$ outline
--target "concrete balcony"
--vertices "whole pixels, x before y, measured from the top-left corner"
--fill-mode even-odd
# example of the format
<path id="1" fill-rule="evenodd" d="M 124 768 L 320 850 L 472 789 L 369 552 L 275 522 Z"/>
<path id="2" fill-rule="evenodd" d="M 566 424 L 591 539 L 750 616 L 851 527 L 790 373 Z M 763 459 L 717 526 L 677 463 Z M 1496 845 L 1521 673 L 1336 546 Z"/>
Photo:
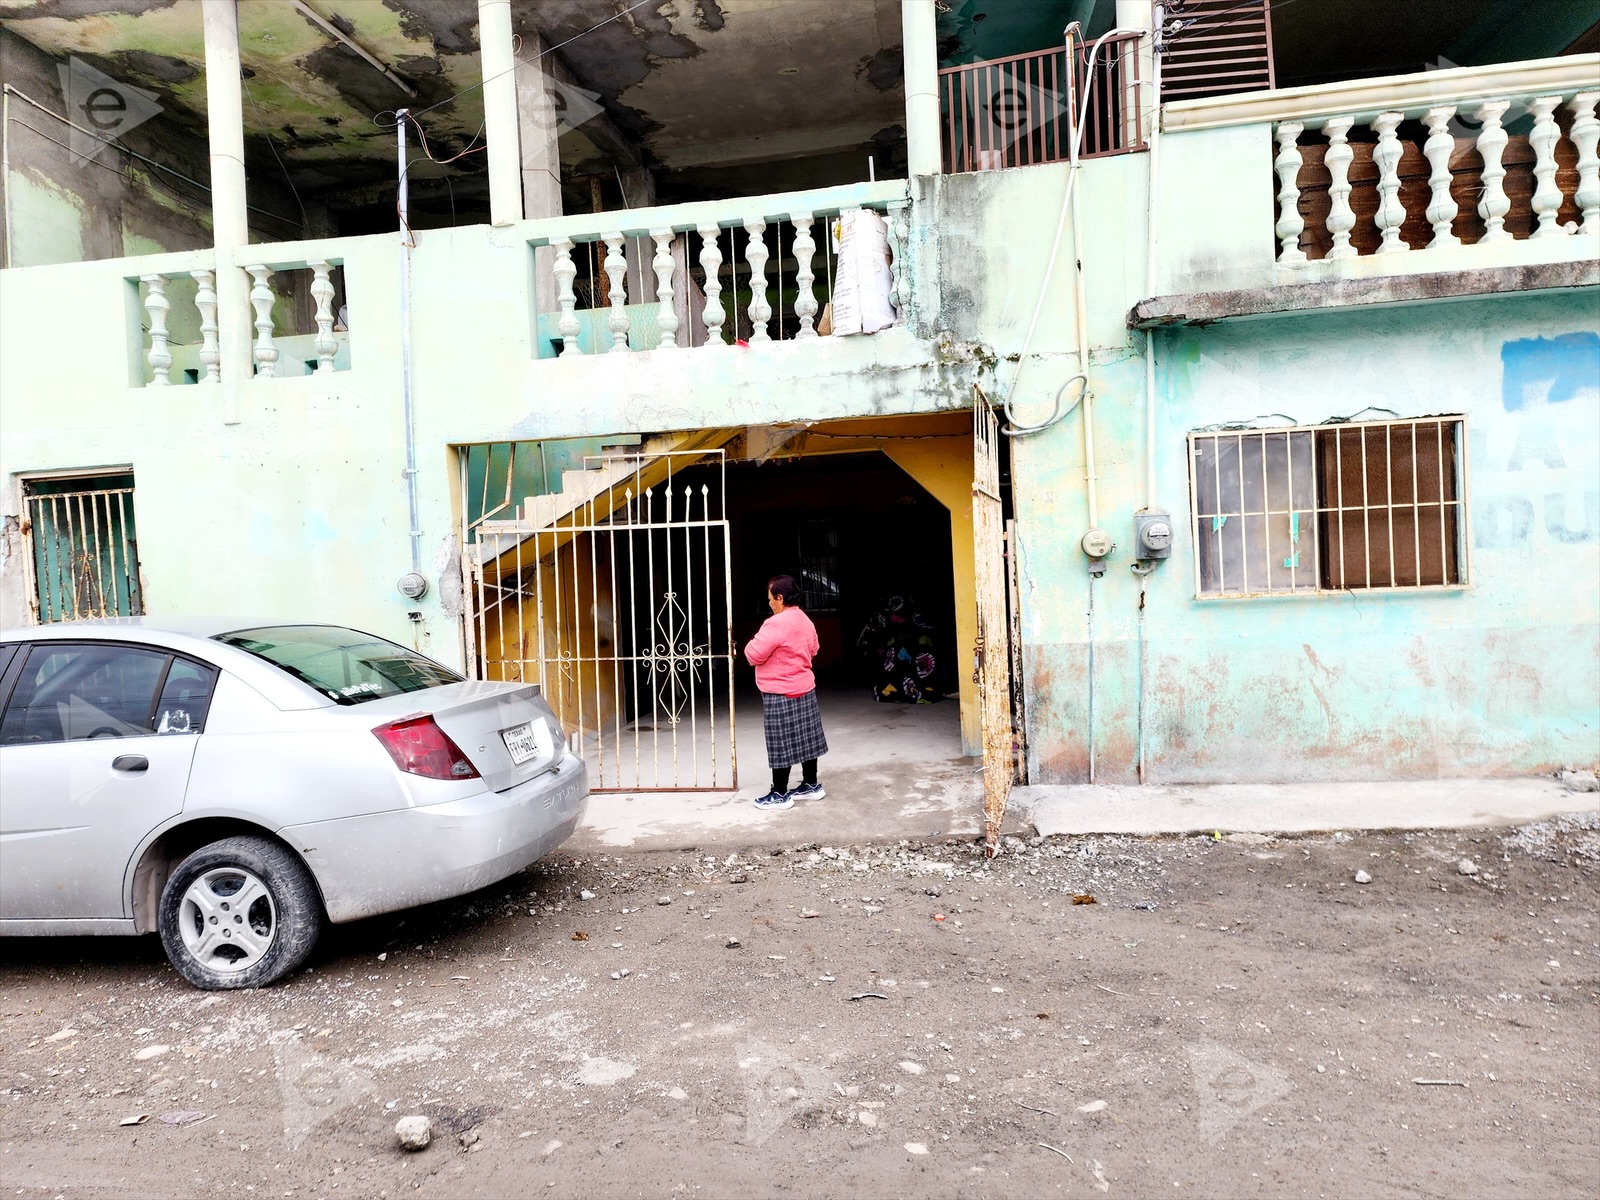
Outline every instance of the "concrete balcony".
<path id="1" fill-rule="evenodd" d="M 1592 264 L 1600 254 L 1600 159 L 1597 154 L 1600 55 L 1588 54 L 1477 68 L 1465 68 L 1173 103 L 1164 107 L 1160 159 L 1162 207 L 1157 225 L 1159 295 L 1167 299 L 1200 293 L 1238 293 L 1330 283 L 1364 303 L 1438 295 L 1438 286 L 1423 280 L 1373 288 L 1363 282 L 1482 272 L 1465 293 L 1543 287 L 1542 281 L 1576 278 L 1564 264 Z M 1227 304 L 1214 311 L 1176 300 L 1168 305 L 1142 305 L 1134 323 L 1156 324 L 1229 315 Z M 1286 308 L 1305 308 L 1308 292 L 1286 293 Z M 1269 296 L 1236 304 L 1251 305 L 1274 311 Z"/>

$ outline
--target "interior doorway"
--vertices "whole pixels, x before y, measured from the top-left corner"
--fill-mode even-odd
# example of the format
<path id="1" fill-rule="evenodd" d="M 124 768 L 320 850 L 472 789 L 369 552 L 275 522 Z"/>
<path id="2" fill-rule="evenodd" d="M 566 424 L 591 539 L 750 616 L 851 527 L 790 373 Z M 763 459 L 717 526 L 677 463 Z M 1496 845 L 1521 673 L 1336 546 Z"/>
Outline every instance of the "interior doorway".
<path id="1" fill-rule="evenodd" d="M 759 692 L 740 650 L 768 615 L 765 582 L 778 573 L 796 576 L 823 645 L 816 664 L 830 746 L 828 773 L 850 772 L 867 791 L 893 795 L 906 774 L 965 780 L 982 745 L 971 656 L 976 632 L 972 523 L 973 439 L 970 413 L 958 413 L 662 434 L 618 452 L 585 455 L 583 470 L 562 472 L 563 490 L 514 501 L 515 483 L 495 484 L 493 447 L 462 447 L 463 553 L 475 612 L 467 631 L 469 657 L 483 677 L 540 681 L 574 745 L 590 758 L 598 791 L 660 791 L 752 786 L 766 774 Z"/>

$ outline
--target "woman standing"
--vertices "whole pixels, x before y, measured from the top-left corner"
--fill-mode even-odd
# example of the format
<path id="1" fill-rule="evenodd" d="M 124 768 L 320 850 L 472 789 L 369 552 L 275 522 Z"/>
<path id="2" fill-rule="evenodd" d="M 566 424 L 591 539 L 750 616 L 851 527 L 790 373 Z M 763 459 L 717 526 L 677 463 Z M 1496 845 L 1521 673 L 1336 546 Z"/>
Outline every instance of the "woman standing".
<path id="1" fill-rule="evenodd" d="M 762 694 L 765 738 L 772 775 L 772 790 L 754 800 L 757 809 L 788 809 L 795 799 L 821 799 L 826 795 L 817 778 L 817 759 L 828 750 L 817 700 L 812 663 L 820 645 L 814 624 L 799 606 L 800 590 L 793 576 L 779 575 L 768 581 L 767 598 L 772 614 L 745 648 L 745 655 L 755 669 L 756 683 Z M 792 793 L 788 789 L 791 767 L 798 762 L 802 768 L 802 783 Z"/>

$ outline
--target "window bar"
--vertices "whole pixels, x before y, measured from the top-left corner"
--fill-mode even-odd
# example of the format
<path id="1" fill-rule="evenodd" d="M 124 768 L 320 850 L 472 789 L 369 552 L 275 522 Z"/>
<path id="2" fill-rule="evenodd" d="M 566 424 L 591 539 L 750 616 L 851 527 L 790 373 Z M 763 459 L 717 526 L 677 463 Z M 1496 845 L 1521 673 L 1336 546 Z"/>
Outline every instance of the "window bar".
<path id="1" fill-rule="evenodd" d="M 74 497 L 78 528 L 77 535 L 69 549 L 69 576 L 72 582 L 75 616 L 79 617 L 96 615 L 92 606 L 93 597 L 88 588 L 92 578 L 87 570 L 89 550 L 93 534 L 90 516 L 85 513 L 85 493 L 79 492 Z"/>
<path id="2" fill-rule="evenodd" d="M 141 587 L 138 560 L 133 556 L 136 552 L 136 539 L 130 534 L 127 507 L 132 498 L 131 491 L 124 490 L 118 493 L 118 507 L 123 543 L 124 572 L 127 582 L 130 615 L 139 615 L 143 612 Z"/>
<path id="3" fill-rule="evenodd" d="M 1274 571 L 1271 538 L 1271 520 L 1272 512 L 1270 498 L 1268 471 L 1267 439 L 1270 435 L 1264 433 L 1260 435 L 1260 452 L 1262 472 L 1263 493 L 1262 497 L 1263 517 L 1262 525 L 1264 560 L 1267 590 L 1272 590 Z"/>
<path id="4" fill-rule="evenodd" d="M 1240 525 L 1241 564 L 1243 575 L 1242 591 L 1249 593 L 1248 548 L 1245 532 L 1245 522 L 1246 507 L 1244 491 L 1244 477 L 1243 438 L 1242 434 L 1235 435 L 1239 501 L 1238 506 Z"/>
<path id="5" fill-rule="evenodd" d="M 1414 539 L 1414 556 L 1416 585 L 1424 586 L 1423 567 L 1420 548 L 1421 521 L 1420 516 L 1420 483 L 1418 450 L 1419 426 L 1413 422 L 1410 428 L 1411 437 L 1413 494 L 1411 503 Z"/>
<path id="6" fill-rule="evenodd" d="M 1293 465 L 1295 449 L 1295 433 L 1291 431 L 1284 434 L 1285 439 L 1287 484 L 1288 488 L 1289 534 L 1287 561 L 1290 577 L 1289 585 L 1292 592 L 1297 590 L 1297 571 L 1299 559 L 1298 522 L 1298 498 L 1294 488 Z"/>
<path id="7" fill-rule="evenodd" d="M 1344 480 L 1342 469 L 1342 429 L 1335 429 L 1333 437 L 1335 448 L 1336 465 L 1335 476 L 1337 482 L 1335 511 L 1337 520 L 1339 547 L 1339 590 L 1347 590 L 1347 552 L 1345 542 L 1345 527 L 1343 502 Z"/>
<path id="8" fill-rule="evenodd" d="M 1394 513 L 1393 490 L 1392 435 L 1393 423 L 1386 423 L 1383 427 L 1385 435 L 1386 463 L 1386 479 L 1389 573 L 1388 584 L 1391 588 L 1399 586 L 1396 570 L 1394 542 Z"/>
<path id="9" fill-rule="evenodd" d="M 1197 483 L 1199 459 L 1199 443 L 1192 434 L 1188 440 L 1190 513 L 1194 524 L 1194 581 L 1196 595 L 1202 594 L 1205 590 L 1203 578 L 1200 571 L 1200 543 L 1203 536 L 1203 526 L 1204 516 L 1200 512 Z"/>
<path id="10" fill-rule="evenodd" d="M 109 589 L 109 615 L 131 615 L 131 605 L 125 606 L 122 599 L 124 588 L 117 567 L 117 551 L 122 532 L 114 517 L 113 504 L 120 503 L 121 491 L 106 491 L 98 498 L 103 511 L 106 545 L 101 586 L 103 590 Z"/>
<path id="11" fill-rule="evenodd" d="M 579 745 L 587 756 L 587 725 L 585 707 L 584 665 L 586 661 L 583 639 L 584 629 L 584 615 L 581 594 L 582 574 L 580 552 L 580 523 L 585 508 L 581 506 L 568 514 L 568 546 L 570 553 L 569 575 L 571 588 L 570 618 L 572 631 L 571 650 L 567 657 L 571 665 L 571 676 L 578 722 Z"/>
<path id="12" fill-rule="evenodd" d="M 1449 558 L 1445 558 L 1445 422 L 1441 421 L 1435 427 L 1438 443 L 1438 582 L 1450 582 Z M 1453 429 L 1450 437 L 1454 437 Z"/>
<path id="13" fill-rule="evenodd" d="M 85 551 L 85 575 L 95 589 L 96 615 L 103 617 L 116 615 L 116 592 L 113 575 L 106 565 L 102 556 L 110 551 L 109 494 L 90 492 L 87 497 L 91 518 L 91 525 L 87 532 Z M 101 544 L 102 508 L 105 521 L 105 548 Z M 111 584 L 111 605 L 108 609 L 106 595 L 107 583 Z M 90 537 L 93 543 L 93 559 L 88 558 Z"/>
<path id="14" fill-rule="evenodd" d="M 1043 58 L 1026 59 L 1020 64 L 1022 71 L 1022 93 L 1024 100 L 1024 120 L 1023 129 L 1026 158 L 1026 165 L 1032 165 L 1042 160 L 1042 156 L 1035 153 L 1036 117 L 1035 97 L 1036 91 L 1034 79 L 1037 74 L 1042 87 Z"/>
<path id="15" fill-rule="evenodd" d="M 1361 449 L 1362 495 L 1362 509 L 1364 542 L 1365 586 L 1369 590 L 1372 586 L 1371 563 L 1370 498 L 1368 482 L 1368 441 L 1365 428 L 1357 426 L 1357 432 Z"/>
<path id="16" fill-rule="evenodd" d="M 1214 517 L 1213 531 L 1216 541 L 1219 591 L 1226 592 L 1225 573 L 1226 556 L 1223 543 L 1222 530 L 1225 526 L 1226 517 L 1222 513 L 1220 474 L 1220 437 L 1212 436 L 1212 452 L 1214 475 L 1214 502 L 1217 512 Z"/>

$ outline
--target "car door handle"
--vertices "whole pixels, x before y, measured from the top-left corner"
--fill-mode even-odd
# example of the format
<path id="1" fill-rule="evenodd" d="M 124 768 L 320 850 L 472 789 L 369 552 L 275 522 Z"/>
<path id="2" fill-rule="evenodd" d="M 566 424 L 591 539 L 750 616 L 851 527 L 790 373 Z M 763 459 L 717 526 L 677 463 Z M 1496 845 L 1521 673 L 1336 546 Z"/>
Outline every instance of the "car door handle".
<path id="1" fill-rule="evenodd" d="M 113 769 L 121 772 L 134 773 L 143 772 L 149 768 L 149 760 L 144 755 L 127 754 L 117 756 L 113 761 L 112 765 Z"/>

